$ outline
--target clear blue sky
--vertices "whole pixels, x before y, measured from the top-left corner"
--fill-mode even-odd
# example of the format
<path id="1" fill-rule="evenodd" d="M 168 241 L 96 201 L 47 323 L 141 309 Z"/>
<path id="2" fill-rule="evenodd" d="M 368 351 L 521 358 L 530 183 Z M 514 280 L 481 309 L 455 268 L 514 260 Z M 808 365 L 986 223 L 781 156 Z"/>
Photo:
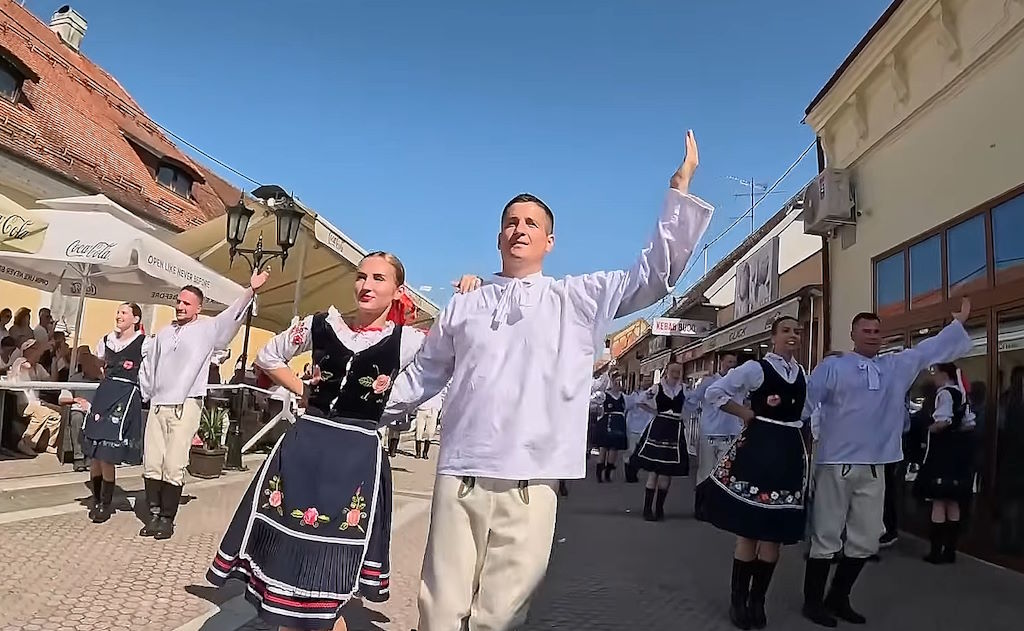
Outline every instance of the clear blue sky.
<path id="1" fill-rule="evenodd" d="M 522 2 L 188 1 L 173 3 L 104 0 L 73 4 L 90 22 L 82 51 L 113 74 L 155 120 L 257 181 L 284 185 L 365 247 L 395 251 L 406 263 L 412 286 L 432 285 L 435 302 L 447 301 L 447 283 L 463 272 L 489 273 L 499 267 L 495 242 L 501 206 L 514 194 L 527 190 L 544 198 L 556 212 L 556 247 L 545 268 L 551 276 L 629 266 L 652 228 L 668 178 L 682 157 L 684 129 L 694 128 L 701 148 L 701 164 L 693 190 L 718 207 L 708 238 L 719 233 L 750 204 L 730 175 L 772 183 L 814 138 L 802 121 L 803 109 L 887 5 L 889 0 L 756 2 L 750 1 Z M 792 194 L 816 172 L 814 151 L 779 189 Z M 712 262 L 731 250 L 749 230 L 744 224 L 709 252 Z M 757 211 L 758 224 L 776 211 L 787 196 L 770 196 Z M 29 0 L 25 5 L 46 21 L 60 2 Z M 697 263 L 678 289 L 698 279 L 704 267 Z M 223 174 L 250 189 L 237 175 Z"/>

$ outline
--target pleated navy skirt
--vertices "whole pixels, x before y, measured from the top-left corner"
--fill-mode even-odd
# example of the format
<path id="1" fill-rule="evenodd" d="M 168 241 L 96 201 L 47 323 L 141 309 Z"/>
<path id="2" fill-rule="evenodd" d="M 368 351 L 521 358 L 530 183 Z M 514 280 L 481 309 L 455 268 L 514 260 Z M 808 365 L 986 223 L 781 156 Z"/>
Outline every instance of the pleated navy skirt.
<path id="1" fill-rule="evenodd" d="M 974 463 L 974 432 L 949 428 L 937 432 L 929 433 L 927 450 L 913 488 L 914 495 L 921 500 L 945 500 L 963 502 L 969 501 L 973 493 Z"/>
<path id="2" fill-rule="evenodd" d="M 105 378 L 99 385 L 94 394 L 89 412 L 84 414 L 82 447 L 84 455 L 88 458 L 112 464 L 128 464 L 137 465 L 142 463 L 143 424 L 142 419 L 142 398 L 137 384 L 121 378 Z"/>
<path id="3" fill-rule="evenodd" d="M 346 602 L 356 593 L 368 601 L 383 602 L 389 598 L 391 511 L 391 472 L 387 457 L 383 456 L 379 434 L 365 422 L 304 416 L 282 436 L 254 478 L 236 510 L 206 578 L 219 587 L 232 577 L 247 583 L 246 597 L 267 624 L 306 629 L 332 629 Z"/>
<path id="4" fill-rule="evenodd" d="M 805 442 L 799 428 L 775 424 L 754 419 L 744 430 L 713 469 L 711 476 L 699 483 L 696 489 L 695 517 L 741 537 L 790 545 L 803 541 L 806 522 L 805 504 L 808 481 L 808 460 Z"/>
<path id="5" fill-rule="evenodd" d="M 682 420 L 674 417 L 657 415 L 647 426 L 638 441 L 631 459 L 631 466 L 660 475 L 675 477 L 684 477 L 689 475 L 689 458 Z"/>

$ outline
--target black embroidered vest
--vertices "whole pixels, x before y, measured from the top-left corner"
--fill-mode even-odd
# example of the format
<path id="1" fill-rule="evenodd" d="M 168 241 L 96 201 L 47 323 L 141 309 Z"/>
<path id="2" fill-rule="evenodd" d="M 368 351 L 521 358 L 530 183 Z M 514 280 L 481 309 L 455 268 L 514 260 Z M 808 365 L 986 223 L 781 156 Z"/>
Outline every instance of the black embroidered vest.
<path id="1" fill-rule="evenodd" d="M 383 414 L 390 392 L 391 384 L 400 370 L 402 327 L 396 325 L 391 334 L 365 350 L 355 353 L 342 343 L 326 320 L 328 314 L 320 313 L 313 317 L 311 327 L 313 364 L 321 369 L 322 380 L 311 391 L 307 410 L 309 414 L 326 418 L 339 417 L 377 422 Z"/>
<path id="2" fill-rule="evenodd" d="M 677 414 L 681 414 L 685 398 L 685 390 L 681 387 L 679 392 L 674 398 L 670 398 L 664 391 L 659 383 L 658 393 L 655 399 L 657 409 L 659 413 L 666 412 Z"/>
<path id="3" fill-rule="evenodd" d="M 621 393 L 618 399 L 612 397 L 609 393 L 605 393 L 603 405 L 603 416 L 607 417 L 611 414 L 625 415 L 625 397 Z"/>
<path id="4" fill-rule="evenodd" d="M 771 363 L 763 359 L 759 360 L 764 376 L 763 384 L 749 395 L 750 406 L 756 415 L 769 419 L 786 422 L 801 421 L 806 394 L 806 388 L 803 370 L 799 370 L 796 380 L 792 383 L 787 382 L 785 378 L 777 372 Z"/>
<path id="5" fill-rule="evenodd" d="M 145 339 L 145 335 L 140 335 L 120 351 L 115 351 L 104 336 L 104 359 L 105 364 L 104 377 L 120 379 L 137 384 L 139 379 L 139 372 L 142 360 L 142 350 Z"/>

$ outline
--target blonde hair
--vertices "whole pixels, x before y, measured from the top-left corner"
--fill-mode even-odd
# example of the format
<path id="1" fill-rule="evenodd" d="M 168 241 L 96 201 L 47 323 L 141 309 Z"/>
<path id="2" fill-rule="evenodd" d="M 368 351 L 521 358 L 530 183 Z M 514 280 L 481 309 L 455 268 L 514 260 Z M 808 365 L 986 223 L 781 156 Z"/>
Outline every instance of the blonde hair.
<path id="1" fill-rule="evenodd" d="M 405 285 L 405 270 L 404 266 L 398 257 L 390 252 L 380 251 L 374 251 L 366 255 L 361 259 L 360 264 L 367 259 L 374 257 L 382 258 L 393 267 L 396 277 L 396 282 L 399 287 Z"/>

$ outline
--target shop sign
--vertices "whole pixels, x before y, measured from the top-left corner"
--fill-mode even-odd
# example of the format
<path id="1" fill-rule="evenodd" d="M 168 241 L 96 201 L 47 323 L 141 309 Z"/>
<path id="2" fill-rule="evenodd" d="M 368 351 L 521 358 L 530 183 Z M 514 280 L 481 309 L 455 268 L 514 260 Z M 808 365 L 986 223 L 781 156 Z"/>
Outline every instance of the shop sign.
<path id="1" fill-rule="evenodd" d="M 711 322 L 696 320 L 658 317 L 653 319 L 652 329 L 652 333 L 657 336 L 678 336 L 701 337 L 706 335 L 712 330 L 713 326 Z"/>
<path id="2" fill-rule="evenodd" d="M 770 330 L 773 322 L 778 318 L 784 316 L 796 318 L 799 313 L 800 298 L 796 297 L 746 321 L 729 327 L 705 340 L 703 344 L 703 352 L 710 352 L 739 343 L 749 338 L 762 335 L 766 331 Z"/>

